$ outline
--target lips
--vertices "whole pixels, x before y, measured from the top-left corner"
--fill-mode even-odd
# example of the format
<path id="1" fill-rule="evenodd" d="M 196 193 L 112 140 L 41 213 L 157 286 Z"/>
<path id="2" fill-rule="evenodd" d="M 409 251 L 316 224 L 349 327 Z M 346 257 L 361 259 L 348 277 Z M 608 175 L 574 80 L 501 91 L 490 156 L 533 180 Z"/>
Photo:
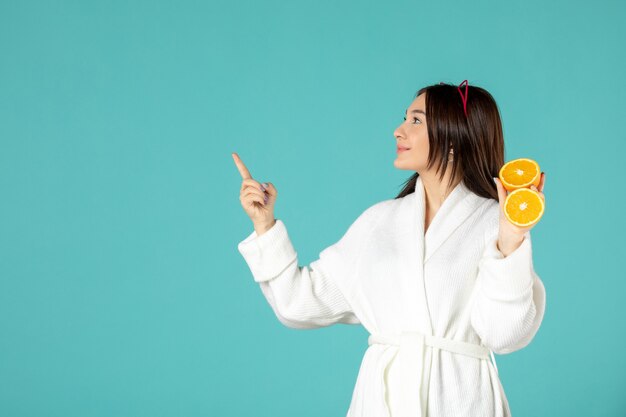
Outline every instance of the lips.
<path id="1" fill-rule="evenodd" d="M 400 147 L 402 146 L 397 146 L 397 150 L 399 151 L 403 150 L 407 150 L 410 148 Z"/>

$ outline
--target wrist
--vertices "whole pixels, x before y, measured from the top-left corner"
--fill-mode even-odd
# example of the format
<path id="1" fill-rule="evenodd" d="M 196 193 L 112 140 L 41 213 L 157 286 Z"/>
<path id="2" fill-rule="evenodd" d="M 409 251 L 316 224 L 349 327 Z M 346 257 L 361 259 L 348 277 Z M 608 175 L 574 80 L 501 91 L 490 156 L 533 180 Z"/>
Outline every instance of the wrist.
<path id="1" fill-rule="evenodd" d="M 255 222 L 254 225 L 255 232 L 259 235 L 263 234 L 264 233 L 275 225 L 276 221 L 276 219 L 274 219 L 268 222 Z"/>
<path id="2" fill-rule="evenodd" d="M 505 257 L 509 255 L 517 249 L 522 243 L 524 239 L 524 234 L 516 236 L 505 238 L 499 238 L 497 242 L 497 248 L 503 255 Z"/>

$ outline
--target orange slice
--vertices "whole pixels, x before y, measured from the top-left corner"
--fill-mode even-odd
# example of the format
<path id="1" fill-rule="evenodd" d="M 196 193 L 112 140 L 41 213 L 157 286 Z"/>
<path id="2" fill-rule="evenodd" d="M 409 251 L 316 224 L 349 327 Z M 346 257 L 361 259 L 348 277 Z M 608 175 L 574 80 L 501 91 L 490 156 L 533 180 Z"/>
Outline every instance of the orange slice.
<path id="1" fill-rule="evenodd" d="M 499 178 L 502 184 L 507 191 L 511 191 L 522 188 L 530 188 L 531 185 L 539 186 L 541 174 L 540 168 L 537 162 L 528 158 L 521 158 L 512 160 L 504 164 L 499 171 Z"/>
<path id="2" fill-rule="evenodd" d="M 544 212 L 545 204 L 538 192 L 527 188 L 520 188 L 509 193 L 504 204 L 504 212 L 508 220 L 516 226 L 525 228 L 533 225 L 539 221 Z"/>

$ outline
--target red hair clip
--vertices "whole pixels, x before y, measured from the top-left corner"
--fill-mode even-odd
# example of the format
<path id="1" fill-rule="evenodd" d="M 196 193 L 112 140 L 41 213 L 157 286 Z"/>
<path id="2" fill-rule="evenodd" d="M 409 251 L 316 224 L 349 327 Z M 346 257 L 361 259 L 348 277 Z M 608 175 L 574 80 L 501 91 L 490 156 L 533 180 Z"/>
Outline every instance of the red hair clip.
<path id="1" fill-rule="evenodd" d="M 467 118 L 467 104 L 468 88 L 468 84 L 467 80 L 464 80 L 457 88 L 461 96 L 463 103 L 463 107 L 466 118 Z M 461 87 L 465 82 L 465 95 L 463 95 L 463 93 L 461 89 Z"/>

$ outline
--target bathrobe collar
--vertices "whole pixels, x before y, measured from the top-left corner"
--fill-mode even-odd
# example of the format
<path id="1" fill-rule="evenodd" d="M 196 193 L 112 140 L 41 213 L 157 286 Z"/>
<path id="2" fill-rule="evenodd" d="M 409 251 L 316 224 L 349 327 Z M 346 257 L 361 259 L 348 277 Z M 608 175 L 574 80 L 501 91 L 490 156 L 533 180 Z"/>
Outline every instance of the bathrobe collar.
<path id="1" fill-rule="evenodd" d="M 422 254 L 423 266 L 443 243 L 486 199 L 474 193 L 465 186 L 464 182 L 460 181 L 445 199 L 425 233 L 424 234 L 425 212 L 425 193 L 422 178 L 418 176 L 415 186 L 415 192 L 410 195 L 414 221 L 413 230 L 417 232 L 417 238 L 418 254 Z"/>

